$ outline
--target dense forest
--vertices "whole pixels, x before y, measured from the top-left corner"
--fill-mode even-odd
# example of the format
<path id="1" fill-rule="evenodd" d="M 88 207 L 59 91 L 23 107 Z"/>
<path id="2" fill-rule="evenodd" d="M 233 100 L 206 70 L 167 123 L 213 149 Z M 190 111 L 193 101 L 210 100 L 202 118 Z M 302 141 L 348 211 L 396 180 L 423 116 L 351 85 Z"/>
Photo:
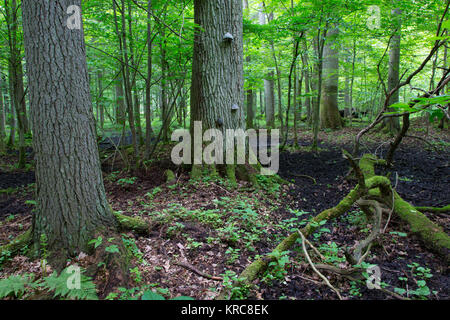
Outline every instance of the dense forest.
<path id="1" fill-rule="evenodd" d="M 449 256 L 449 144 L 450 69 L 448 53 L 450 0 L 76 0 L 0 0 L 0 300 L 56 299 L 61 300 L 443 300 L 450 299 Z"/>

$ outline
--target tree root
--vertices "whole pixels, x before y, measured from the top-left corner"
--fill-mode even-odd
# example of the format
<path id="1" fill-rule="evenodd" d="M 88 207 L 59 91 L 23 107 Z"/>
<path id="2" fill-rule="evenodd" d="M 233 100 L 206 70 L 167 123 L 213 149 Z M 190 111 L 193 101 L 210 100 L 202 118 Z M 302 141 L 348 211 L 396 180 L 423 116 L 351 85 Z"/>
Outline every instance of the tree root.
<path id="1" fill-rule="evenodd" d="M 450 211 L 450 205 L 448 205 L 444 207 L 415 207 L 415 209 L 421 212 L 438 213 L 449 213 Z"/>
<path id="2" fill-rule="evenodd" d="M 362 263 L 363 259 L 366 257 L 368 252 L 369 252 L 371 243 L 377 238 L 380 233 L 381 228 L 382 214 L 382 210 L 381 206 L 377 201 L 373 200 L 358 200 L 357 203 L 361 206 L 372 206 L 375 210 L 374 221 L 372 231 L 368 237 L 360 242 L 355 249 L 353 256 L 358 265 Z M 367 248 L 368 248 L 365 254 L 361 253 Z"/>
<path id="3" fill-rule="evenodd" d="M 302 239 L 302 248 L 305 256 L 308 262 L 316 274 L 318 274 L 320 278 L 322 278 L 327 285 L 329 287 L 335 292 L 340 300 L 342 300 L 342 297 L 339 291 L 333 286 L 331 284 L 327 278 L 321 273 L 319 272 L 314 264 L 311 259 L 307 251 L 305 243 L 306 238 L 304 236 L 301 232 L 300 229 L 298 232 Z"/>

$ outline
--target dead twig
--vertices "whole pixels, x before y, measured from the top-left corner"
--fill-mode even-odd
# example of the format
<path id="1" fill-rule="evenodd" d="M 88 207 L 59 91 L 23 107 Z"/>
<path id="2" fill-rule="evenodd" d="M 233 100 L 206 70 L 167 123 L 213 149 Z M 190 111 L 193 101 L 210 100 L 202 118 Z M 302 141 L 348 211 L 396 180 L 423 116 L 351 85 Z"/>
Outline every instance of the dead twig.
<path id="1" fill-rule="evenodd" d="M 303 251 L 308 262 L 312 268 L 324 281 L 327 285 L 329 287 L 336 293 L 340 300 L 344 300 L 343 299 L 340 293 L 337 289 L 333 287 L 327 278 L 321 273 L 318 270 L 315 266 L 310 257 L 307 251 L 306 246 L 306 239 L 300 230 L 298 230 L 298 234 L 301 236 L 302 240 L 302 245 Z"/>
<path id="2" fill-rule="evenodd" d="M 221 277 L 213 276 L 205 273 L 199 270 L 193 266 L 187 263 L 183 262 L 175 262 L 174 265 L 177 265 L 195 273 L 196 274 L 207 279 L 217 281 L 223 281 L 223 278 Z"/>

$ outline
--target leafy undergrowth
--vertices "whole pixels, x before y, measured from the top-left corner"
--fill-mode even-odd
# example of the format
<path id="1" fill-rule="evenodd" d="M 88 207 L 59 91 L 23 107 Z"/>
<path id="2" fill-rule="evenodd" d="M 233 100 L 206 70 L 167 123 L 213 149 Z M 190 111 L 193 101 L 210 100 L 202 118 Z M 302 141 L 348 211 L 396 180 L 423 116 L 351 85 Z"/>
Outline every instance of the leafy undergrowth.
<path id="1" fill-rule="evenodd" d="M 311 143 L 310 134 L 300 134 L 300 149 L 280 155 L 280 175 L 292 183 L 289 187 L 270 183 L 263 177 L 259 177 L 263 188 L 256 190 L 246 183 L 240 183 L 236 189 L 230 187 L 226 180 L 206 178 L 200 181 L 192 181 L 183 169 L 174 167 L 167 159 L 168 154 L 158 154 L 159 160 L 136 172 L 126 172 L 116 168 L 104 174 L 105 187 L 113 209 L 129 216 L 138 216 L 151 222 L 150 236 L 141 237 L 132 233 L 122 234 L 122 240 L 132 259 L 130 269 L 131 280 L 127 287 L 109 286 L 108 270 L 97 272 L 92 278 L 83 278 L 88 287 L 96 286 L 95 296 L 103 299 L 214 299 L 225 286 L 231 288 L 242 270 L 259 256 L 268 254 L 286 235 L 304 225 L 321 210 L 335 206 L 356 183 L 344 179 L 349 167 L 341 155 L 340 147 L 349 147 L 356 129 L 347 129 L 332 135 L 334 140 L 326 140 L 330 135 L 321 132 L 321 151 L 317 154 L 310 153 L 306 147 Z M 448 299 L 450 284 L 447 265 L 439 258 L 428 252 L 416 238 L 408 236 L 409 229 L 393 217 L 386 231 L 372 249 L 365 266 L 378 265 L 381 270 L 381 287 L 402 296 L 417 299 Z M 447 204 L 449 200 L 446 190 L 448 183 L 448 136 L 440 134 L 429 146 L 407 138 L 396 155 L 396 162 L 391 178 L 401 196 L 415 205 L 438 206 Z M 271 263 L 269 270 L 255 283 L 256 287 L 234 287 L 234 298 L 271 299 L 337 299 L 336 293 L 327 287 L 307 263 L 300 243 L 289 252 L 275 252 L 276 262 Z M 0 282 L 0 295 L 19 298 L 38 298 L 37 291 L 59 299 L 83 298 L 70 292 L 57 292 L 58 276 L 41 260 L 32 260 L 20 254 L 11 260 L 6 256 L 0 257 L 0 279 L 16 279 L 20 287 L 12 291 L 10 282 Z M 371 231 L 365 215 L 355 208 L 337 221 L 324 223 L 310 239 L 324 257 L 324 262 L 340 267 L 349 267 L 344 256 L 344 249 L 351 249 Z M 33 204 L 32 198 L 33 182 L 13 176 L 17 171 L 0 172 L 17 178 L 0 193 L 0 244 L 4 244 L 30 227 Z M 351 280 L 323 271 L 345 299 L 393 299 L 393 295 L 377 290 L 368 290 L 365 279 Z M 380 154 L 386 151 L 386 136 L 376 135 L 365 141 L 365 149 Z M 95 263 L 102 267 L 92 256 L 82 254 L 67 264 L 76 264 L 86 271 Z M 450 225 L 447 214 L 427 214 L 431 219 L 445 228 Z M 176 182 L 166 184 L 164 171 L 168 169 L 175 170 Z M 94 239 L 91 243 L 93 248 L 108 239 Z M 47 277 L 53 277 L 54 287 L 46 287 Z M 202 272 L 203 276 L 183 266 L 189 265 Z M 114 245 L 109 245 L 110 254 L 118 253 Z M 312 254 L 314 262 L 321 262 L 319 257 Z M 414 132 L 414 134 L 425 136 L 425 132 Z"/>

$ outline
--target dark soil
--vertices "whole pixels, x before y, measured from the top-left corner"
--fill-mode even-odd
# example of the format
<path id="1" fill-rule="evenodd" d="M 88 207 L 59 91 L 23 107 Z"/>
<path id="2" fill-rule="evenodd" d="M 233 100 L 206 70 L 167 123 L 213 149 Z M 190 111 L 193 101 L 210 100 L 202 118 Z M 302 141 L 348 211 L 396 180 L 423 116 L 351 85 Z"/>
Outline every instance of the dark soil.
<path id="1" fill-rule="evenodd" d="M 314 215 L 325 209 L 335 206 L 351 189 L 355 183 L 344 179 L 350 167 L 342 157 L 341 146 L 336 145 L 322 144 L 321 151 L 317 155 L 309 152 L 283 153 L 280 158 L 280 175 L 288 181 L 293 181 L 294 185 L 289 192 L 291 200 L 285 204 L 289 207 L 310 212 Z M 388 284 L 388 289 L 392 291 L 394 287 L 405 288 L 405 284 L 398 277 L 407 277 L 410 290 L 417 287 L 415 277 L 410 266 L 414 263 L 431 270 L 433 277 L 426 282 L 432 293 L 431 299 L 450 299 L 450 281 L 448 265 L 440 258 L 428 252 L 416 237 L 399 237 L 388 232 L 409 232 L 408 228 L 394 217 L 386 233 L 380 241 L 382 245 L 372 249 L 371 256 L 365 261 L 380 266 L 382 274 L 381 280 Z M 379 170 L 382 175 L 391 172 L 391 180 L 397 191 L 404 199 L 417 206 L 443 206 L 450 203 L 448 190 L 450 170 L 448 166 L 449 152 L 443 150 L 438 154 L 410 144 L 406 144 L 398 149 L 395 155 L 395 166 L 390 170 Z M 297 267 L 294 262 L 294 272 L 288 274 L 288 281 L 275 283 L 270 285 L 261 284 L 264 299 L 278 299 L 282 297 L 290 299 L 337 299 L 336 293 L 325 285 L 321 285 L 305 280 L 304 274 L 322 283 L 322 281 L 305 266 Z M 332 233 L 325 233 L 313 243 L 319 244 L 334 242 L 341 248 L 349 247 L 366 237 L 359 228 L 352 226 L 345 216 L 326 224 Z M 361 297 L 351 296 L 347 298 L 370 299 L 389 299 L 393 297 L 377 290 L 369 290 L 365 285 L 357 284 Z M 447 214 L 440 215 L 424 213 L 435 222 L 441 225 L 448 233 L 450 220 Z M 332 274 L 332 283 L 339 288 L 346 287 L 342 279 Z M 279 214 L 289 215 L 286 211 Z"/>

